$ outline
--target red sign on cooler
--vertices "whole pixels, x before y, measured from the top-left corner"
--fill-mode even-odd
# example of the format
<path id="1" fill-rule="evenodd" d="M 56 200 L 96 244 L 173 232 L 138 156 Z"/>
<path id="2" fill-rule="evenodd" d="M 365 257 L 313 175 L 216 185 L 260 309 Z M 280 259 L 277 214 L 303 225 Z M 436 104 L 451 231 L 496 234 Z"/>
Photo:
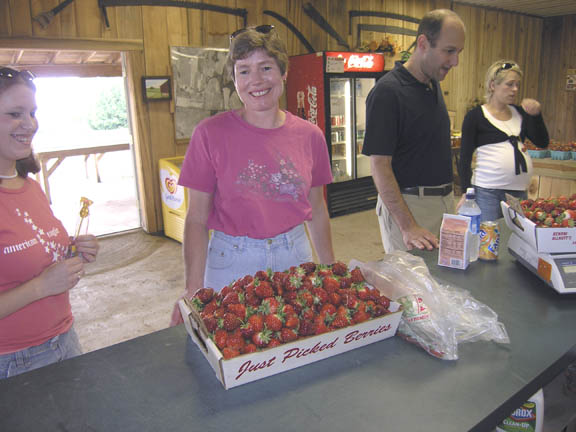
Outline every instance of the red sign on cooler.
<path id="1" fill-rule="evenodd" d="M 338 52 L 326 52 L 326 57 L 344 58 L 344 72 L 380 72 L 384 71 L 385 61 L 383 54 L 377 53 L 370 53 Z"/>

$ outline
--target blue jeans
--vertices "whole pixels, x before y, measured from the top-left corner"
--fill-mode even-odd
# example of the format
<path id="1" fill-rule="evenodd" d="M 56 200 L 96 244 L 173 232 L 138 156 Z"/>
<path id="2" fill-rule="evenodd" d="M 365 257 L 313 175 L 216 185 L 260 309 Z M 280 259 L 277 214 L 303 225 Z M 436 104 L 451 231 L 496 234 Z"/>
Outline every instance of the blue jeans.
<path id="1" fill-rule="evenodd" d="M 476 193 L 476 201 L 481 210 L 481 221 L 494 221 L 503 217 L 500 204 L 500 201 L 506 201 L 505 194 L 507 193 L 522 200 L 527 198 L 527 192 L 518 190 L 488 189 L 477 186 L 474 186 Z"/>
<path id="2" fill-rule="evenodd" d="M 30 347 L 17 352 L 0 355 L 0 379 L 3 379 L 18 375 L 26 372 L 82 354 L 81 347 L 76 332 L 72 326 L 69 331 L 54 337 L 40 345 Z"/>
<path id="3" fill-rule="evenodd" d="M 270 269 L 275 272 L 287 270 L 292 266 L 296 266 L 304 262 L 313 261 L 312 250 L 303 223 L 287 232 L 269 239 L 255 239 L 243 236 L 231 236 L 219 231 L 214 231 L 210 239 L 204 280 L 204 286 L 219 291 L 225 286 L 246 275 L 254 275 L 257 271 Z"/>

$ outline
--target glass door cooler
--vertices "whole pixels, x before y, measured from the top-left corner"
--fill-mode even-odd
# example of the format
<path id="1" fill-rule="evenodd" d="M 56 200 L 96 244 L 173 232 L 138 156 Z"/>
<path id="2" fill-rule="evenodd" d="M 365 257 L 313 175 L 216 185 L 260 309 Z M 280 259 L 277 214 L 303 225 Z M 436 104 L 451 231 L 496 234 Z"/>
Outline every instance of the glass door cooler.
<path id="1" fill-rule="evenodd" d="M 355 212 L 376 207 L 377 192 L 371 177 L 369 158 L 361 154 L 365 130 L 365 99 L 378 78 L 384 74 L 384 58 L 382 54 L 374 53 L 330 52 L 315 53 L 291 57 L 287 83 L 287 106 L 289 111 L 306 119 L 319 126 L 325 134 L 331 160 L 331 164 L 334 181 L 326 189 L 328 209 L 331 217 Z"/>

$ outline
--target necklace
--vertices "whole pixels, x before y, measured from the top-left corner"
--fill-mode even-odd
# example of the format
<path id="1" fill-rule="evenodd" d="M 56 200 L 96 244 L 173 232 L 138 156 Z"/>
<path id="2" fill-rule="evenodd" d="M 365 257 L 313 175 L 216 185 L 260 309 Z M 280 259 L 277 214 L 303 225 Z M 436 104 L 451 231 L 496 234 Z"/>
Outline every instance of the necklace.
<path id="1" fill-rule="evenodd" d="M 15 169 L 14 174 L 5 176 L 6 175 L 0 175 L 0 179 L 13 179 L 17 177 L 18 175 L 18 173 Z"/>

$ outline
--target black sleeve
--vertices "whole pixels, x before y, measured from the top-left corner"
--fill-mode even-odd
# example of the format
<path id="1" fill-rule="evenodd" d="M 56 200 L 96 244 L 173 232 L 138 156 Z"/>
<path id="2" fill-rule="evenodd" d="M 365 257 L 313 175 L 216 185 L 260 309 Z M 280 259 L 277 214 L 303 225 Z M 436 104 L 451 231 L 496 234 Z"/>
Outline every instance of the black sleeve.
<path id="1" fill-rule="evenodd" d="M 362 153 L 367 156 L 374 155 L 393 155 L 398 142 L 399 132 L 399 102 L 396 93 L 390 84 L 378 83 L 370 92 L 366 101 L 366 126 L 365 135 Z"/>
<path id="2" fill-rule="evenodd" d="M 458 168 L 462 192 L 465 193 L 466 189 L 471 186 L 472 168 L 472 160 L 473 154 L 477 146 L 478 135 L 477 130 L 478 121 L 477 116 L 478 109 L 473 109 L 466 114 L 462 126 L 462 135 L 460 153 L 460 159 Z"/>
<path id="3" fill-rule="evenodd" d="M 542 114 L 534 116 L 527 114 L 522 107 L 517 107 L 522 117 L 522 123 L 521 138 L 523 139 L 527 137 L 537 146 L 541 148 L 547 148 L 550 140 L 549 136 Z"/>

